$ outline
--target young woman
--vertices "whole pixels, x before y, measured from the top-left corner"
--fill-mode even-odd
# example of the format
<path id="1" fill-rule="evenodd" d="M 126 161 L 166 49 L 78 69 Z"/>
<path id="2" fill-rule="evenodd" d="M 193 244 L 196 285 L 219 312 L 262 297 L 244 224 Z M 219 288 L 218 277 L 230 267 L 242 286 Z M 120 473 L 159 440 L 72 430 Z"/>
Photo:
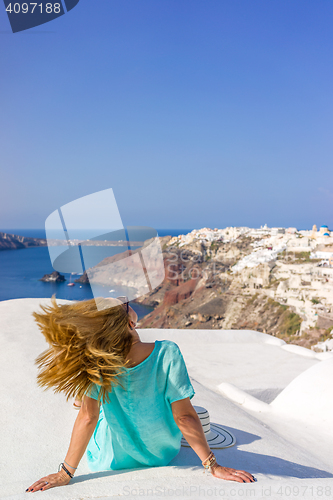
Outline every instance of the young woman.
<path id="1" fill-rule="evenodd" d="M 35 492 L 69 484 L 86 449 L 89 467 L 92 471 L 105 470 L 114 470 L 167 465 L 180 451 L 182 433 L 205 467 L 209 469 L 214 477 L 241 482 L 251 482 L 255 480 L 249 472 L 219 466 L 207 443 L 200 420 L 190 401 L 194 394 L 183 357 L 177 345 L 167 340 L 150 343 L 142 342 L 135 328 L 137 316 L 126 300 L 110 299 L 97 299 L 59 306 L 53 297 L 51 307 L 42 306 L 43 313 L 34 313 L 35 318 L 50 347 L 35 360 L 39 367 L 38 382 L 40 386 L 51 387 L 57 392 L 63 392 L 68 398 L 75 397 L 77 405 L 81 400 L 81 406 L 73 428 L 69 448 L 63 462 L 59 467 L 59 472 L 43 477 L 31 485 L 26 491 Z"/>

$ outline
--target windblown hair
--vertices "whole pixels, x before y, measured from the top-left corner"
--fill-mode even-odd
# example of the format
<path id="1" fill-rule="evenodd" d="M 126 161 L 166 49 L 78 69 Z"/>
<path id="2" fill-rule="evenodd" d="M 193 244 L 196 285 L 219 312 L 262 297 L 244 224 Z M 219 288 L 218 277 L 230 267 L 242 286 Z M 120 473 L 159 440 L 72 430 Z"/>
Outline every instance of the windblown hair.
<path id="1" fill-rule="evenodd" d="M 126 359 L 132 344 L 132 337 L 129 327 L 129 318 L 123 306 L 118 303 L 110 308 L 110 299 L 97 298 L 98 308 L 94 299 L 66 305 L 58 305 L 53 295 L 51 306 L 40 306 L 44 313 L 32 312 L 37 323 L 50 347 L 36 358 L 35 362 L 40 370 L 36 380 L 39 386 L 53 389 L 55 393 L 62 392 L 67 395 L 67 401 L 71 396 L 80 398 L 96 384 L 100 386 L 99 400 L 109 401 L 108 393 L 112 391 L 112 385 L 122 385 L 119 376 L 126 371 Z"/>

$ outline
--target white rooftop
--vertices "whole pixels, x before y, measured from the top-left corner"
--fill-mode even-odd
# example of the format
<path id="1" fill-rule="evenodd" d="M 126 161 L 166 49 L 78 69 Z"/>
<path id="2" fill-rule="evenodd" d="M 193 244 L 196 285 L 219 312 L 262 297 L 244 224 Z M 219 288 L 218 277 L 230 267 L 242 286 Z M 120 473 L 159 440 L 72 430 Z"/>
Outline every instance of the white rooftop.
<path id="1" fill-rule="evenodd" d="M 293 498 L 318 498 L 323 490 L 325 499 L 333 497 L 333 465 L 332 461 L 333 435 L 333 353 L 318 354 L 297 346 L 290 346 L 271 336 L 253 331 L 193 330 L 169 330 L 147 329 L 138 331 L 143 341 L 170 339 L 178 344 L 184 356 L 196 394 L 192 400 L 193 404 L 207 408 L 213 423 L 221 424 L 237 438 L 236 446 L 222 450 L 214 450 L 219 464 L 249 471 L 257 478 L 257 483 L 243 484 L 218 479 L 204 472 L 199 459 L 191 449 L 182 447 L 178 456 L 166 467 L 90 473 L 84 456 L 74 479 L 69 486 L 47 490 L 41 494 L 48 499 L 84 499 L 162 497 L 197 498 L 208 497 L 234 498 L 243 497 L 276 499 Z M 0 498 L 16 499 L 27 498 L 26 488 L 42 476 L 55 472 L 66 454 L 72 429 L 77 413 L 64 396 L 41 390 L 36 383 L 37 371 L 34 360 L 47 346 L 31 315 L 41 302 L 48 303 L 49 299 L 19 299 L 0 302 L 0 334 L 1 338 L 0 389 L 0 423 L 2 431 L 0 441 Z"/>

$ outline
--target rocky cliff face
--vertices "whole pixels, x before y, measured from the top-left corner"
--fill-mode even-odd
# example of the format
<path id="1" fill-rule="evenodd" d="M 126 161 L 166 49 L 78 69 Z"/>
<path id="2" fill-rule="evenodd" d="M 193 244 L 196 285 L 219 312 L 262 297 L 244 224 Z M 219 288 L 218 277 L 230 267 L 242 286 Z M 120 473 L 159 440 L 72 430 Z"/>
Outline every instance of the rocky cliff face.
<path id="1" fill-rule="evenodd" d="M 80 278 L 74 280 L 75 282 L 85 284 L 89 284 L 89 281 L 86 270 L 80 277 Z"/>
<path id="2" fill-rule="evenodd" d="M 172 288 L 171 290 L 165 292 L 164 299 L 163 303 L 166 307 L 174 305 L 185 300 L 191 296 L 197 285 L 198 279 L 193 278 Z"/>
<path id="3" fill-rule="evenodd" d="M 38 246 L 46 246 L 47 244 L 46 239 L 32 238 L 0 232 L 0 250 L 20 249 Z"/>
<path id="4" fill-rule="evenodd" d="M 178 248 L 174 246 L 164 249 L 165 279 L 159 288 L 137 300 L 138 302 L 155 307 L 154 311 L 140 320 L 139 327 L 144 328 L 215 329 L 251 329 L 273 335 L 283 339 L 287 342 L 310 348 L 321 338 L 323 331 L 317 329 L 300 336 L 299 332 L 302 319 L 290 306 L 284 305 L 269 297 L 266 289 L 275 289 L 278 283 L 274 276 L 274 263 L 265 263 L 250 271 L 251 277 L 247 279 L 248 283 L 245 285 L 244 273 L 239 273 L 237 277 L 231 273 L 231 267 L 251 250 L 251 238 L 245 237 L 229 243 L 217 242 L 210 243 L 205 242 L 198 246 L 198 242 Z"/>

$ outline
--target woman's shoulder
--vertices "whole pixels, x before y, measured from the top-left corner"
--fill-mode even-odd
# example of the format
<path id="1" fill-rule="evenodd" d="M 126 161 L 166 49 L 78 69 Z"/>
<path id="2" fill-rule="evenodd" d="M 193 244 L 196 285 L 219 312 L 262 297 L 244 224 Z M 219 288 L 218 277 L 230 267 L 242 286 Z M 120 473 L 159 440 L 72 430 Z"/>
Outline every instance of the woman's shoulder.
<path id="1" fill-rule="evenodd" d="M 158 341 L 160 344 L 160 351 L 163 352 L 173 354 L 176 352 L 180 352 L 179 346 L 174 342 L 170 340 L 161 340 L 163 341 Z"/>

